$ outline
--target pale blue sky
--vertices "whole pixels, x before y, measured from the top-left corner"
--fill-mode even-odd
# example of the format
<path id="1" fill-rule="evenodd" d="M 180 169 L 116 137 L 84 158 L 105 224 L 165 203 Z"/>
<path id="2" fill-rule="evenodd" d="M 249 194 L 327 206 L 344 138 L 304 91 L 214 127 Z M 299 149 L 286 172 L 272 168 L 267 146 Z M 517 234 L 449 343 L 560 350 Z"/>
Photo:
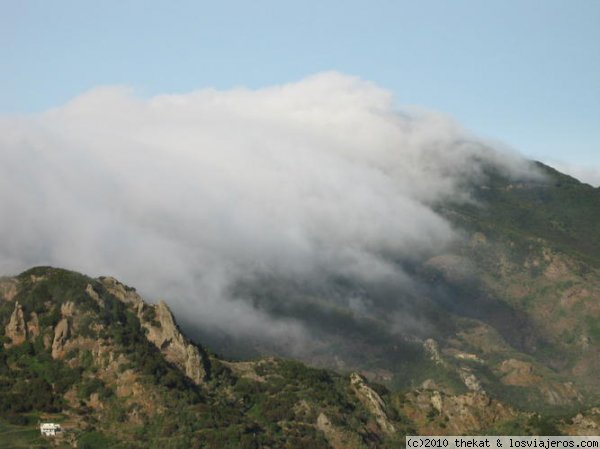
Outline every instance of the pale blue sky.
<path id="1" fill-rule="evenodd" d="M 600 166 L 600 0 L 557 0 L 335 1 L 168 1 L 0 0 L 0 114 L 38 112 L 60 104 L 97 85 L 120 84 L 134 87 L 139 95 L 188 91 L 204 87 L 229 88 L 235 86 L 259 87 L 288 82 L 325 70 L 336 70 L 369 80 L 395 92 L 397 104 L 415 104 L 445 112 L 479 135 L 501 140 L 533 158 L 555 159 L 578 165 Z"/>

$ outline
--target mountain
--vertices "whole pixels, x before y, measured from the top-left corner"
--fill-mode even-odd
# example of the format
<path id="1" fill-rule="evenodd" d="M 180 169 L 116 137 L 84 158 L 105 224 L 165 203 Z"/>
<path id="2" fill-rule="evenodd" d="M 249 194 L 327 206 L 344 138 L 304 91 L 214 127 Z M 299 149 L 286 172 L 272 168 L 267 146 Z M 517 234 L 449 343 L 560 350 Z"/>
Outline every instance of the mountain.
<path id="1" fill-rule="evenodd" d="M 539 177 L 512 179 L 490 167 L 477 183 L 469 185 L 470 201 L 437 203 L 436 210 L 451 222 L 461 238 L 426 258 L 399 262 L 411 280 L 410 287 L 392 280 L 384 284 L 341 277 L 307 287 L 288 279 L 267 278 L 250 280 L 235 287 L 254 300 L 255 307 L 274 316 L 306 319 L 317 343 L 298 352 L 276 342 L 242 340 L 205 329 L 180 314 L 181 328 L 166 303 L 149 304 L 135 290 L 110 277 L 91 278 L 75 272 L 49 267 L 36 267 L 17 276 L 0 278 L 0 447 L 46 447 L 50 441 L 39 436 L 37 422 L 60 422 L 67 432 L 51 443 L 59 447 L 262 447 L 400 448 L 405 434 L 597 434 L 600 427 L 600 353 L 600 191 L 538 163 Z M 348 308 L 345 303 L 360 294 L 362 307 Z M 289 359 L 293 355 L 313 367 Z"/>
<path id="2" fill-rule="evenodd" d="M 59 447 L 102 448 L 109 447 L 295 447 L 372 448 L 399 447 L 407 433 L 545 433 L 569 426 L 596 425 L 600 417 L 596 409 L 569 420 L 558 420 L 534 413 L 519 411 L 495 399 L 482 390 L 451 394 L 431 380 L 415 390 L 393 392 L 354 373 L 343 375 L 327 370 L 311 368 L 290 360 L 266 358 L 242 362 L 223 360 L 182 335 L 166 303 L 148 304 L 131 288 L 110 277 L 94 279 L 74 272 L 48 267 L 39 267 L 0 281 L 0 317 L 4 331 L 0 348 L 0 423 L 1 447 L 41 447 L 46 444 L 37 433 L 37 422 L 59 422 L 65 430 L 64 435 L 53 441 Z M 432 339 L 426 345 L 440 370 L 447 369 Z"/>
<path id="3" fill-rule="evenodd" d="M 4 331 L 0 364 L 2 382 L 0 400 L 3 421 L 27 428 L 40 420 L 61 422 L 66 430 L 64 448 L 76 441 L 79 447 L 265 447 L 329 447 L 328 442 L 339 447 L 387 446 L 397 440 L 402 425 L 385 405 L 379 394 L 357 374 L 351 378 L 286 360 L 264 359 L 251 362 L 231 362 L 220 359 L 187 339 L 179 330 L 166 303 L 148 305 L 132 289 L 111 278 L 92 279 L 77 273 L 46 267 L 32 269 L 14 278 L 3 278 L 0 312 Z M 2 428 L 8 447 L 27 447 L 25 439 L 36 431 L 24 432 L 22 444 L 11 436 L 21 434 L 6 423 Z"/>
<path id="4" fill-rule="evenodd" d="M 216 335 L 184 320 L 182 324 L 187 332 L 220 352 L 237 357 L 271 354 L 296 357 L 312 365 L 342 371 L 357 370 L 371 380 L 382 383 L 393 390 L 416 388 L 429 379 L 452 394 L 483 390 L 507 403 L 524 410 L 558 415 L 597 405 L 600 399 L 600 381 L 596 374 L 600 367 L 600 191 L 544 165 L 536 163 L 537 176 L 517 178 L 507 176 L 491 166 L 486 167 L 482 176 L 466 185 L 470 200 L 458 202 L 446 201 L 436 205 L 436 211 L 449 221 L 460 236 L 454 243 L 421 260 L 398 262 L 410 281 L 394 279 L 371 283 L 351 278 L 330 279 L 319 284 L 300 284 L 288 279 L 262 278 L 239 286 L 240 291 L 253 298 L 255 307 L 273 316 L 300 320 L 308 326 L 318 343 L 298 353 L 277 345 Z M 348 299 L 360 298 L 360 307 L 350 307 Z"/>

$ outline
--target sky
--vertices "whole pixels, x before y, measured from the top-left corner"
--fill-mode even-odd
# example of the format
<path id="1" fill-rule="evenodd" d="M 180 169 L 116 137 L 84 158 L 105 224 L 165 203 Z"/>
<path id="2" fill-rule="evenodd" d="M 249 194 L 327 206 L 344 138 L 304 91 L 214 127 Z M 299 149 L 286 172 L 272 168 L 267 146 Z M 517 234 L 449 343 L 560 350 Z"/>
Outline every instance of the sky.
<path id="1" fill-rule="evenodd" d="M 114 85 L 128 86 L 141 98 L 208 88 L 225 90 L 237 87 L 259 88 L 293 82 L 324 71 L 335 71 L 367 80 L 392 92 L 396 105 L 416 105 L 445 113 L 479 136 L 504 143 L 531 158 L 552 162 L 600 185 L 600 35 L 600 0 L 406 1 L 312 1 L 293 2 L 268 0 L 244 1 L 64 1 L 0 0 L 0 115 L 31 114 L 62 106 L 74 97 L 99 86 Z"/>

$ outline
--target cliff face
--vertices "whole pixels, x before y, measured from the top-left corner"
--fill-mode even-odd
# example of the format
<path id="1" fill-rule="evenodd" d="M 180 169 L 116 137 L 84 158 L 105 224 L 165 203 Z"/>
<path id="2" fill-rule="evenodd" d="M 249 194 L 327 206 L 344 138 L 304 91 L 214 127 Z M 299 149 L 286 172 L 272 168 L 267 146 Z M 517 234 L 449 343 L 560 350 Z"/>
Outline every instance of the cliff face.
<path id="1" fill-rule="evenodd" d="M 5 328 L 5 335 L 10 338 L 11 342 L 4 345 L 7 346 L 14 345 L 18 345 L 22 343 L 27 340 L 27 329 L 24 317 L 24 313 L 22 308 L 18 301 L 17 301 L 13 312 L 8 323 Z"/>
<path id="2" fill-rule="evenodd" d="M 122 302 L 133 307 L 136 312 L 139 312 L 140 308 L 143 307 L 144 303 L 143 299 L 138 295 L 135 289 L 126 286 L 113 277 L 100 277 L 99 279 L 108 292 Z M 99 298 L 98 294 L 91 287 L 86 287 L 86 290 L 94 297 Z"/>
<path id="3" fill-rule="evenodd" d="M 65 344 L 70 336 L 70 327 L 69 322 L 67 318 L 62 318 L 55 327 L 54 332 L 54 336 L 52 344 L 52 357 L 56 359 L 64 357 L 64 350 Z"/>
<path id="4" fill-rule="evenodd" d="M 112 277 L 102 277 L 101 281 L 108 291 L 120 300 L 134 308 L 143 327 L 147 330 L 146 338 L 158 348 L 168 361 L 177 365 L 195 384 L 200 384 L 208 379 L 208 359 L 201 354 L 201 349 L 189 341 L 181 332 L 167 304 L 163 300 L 156 305 L 146 304 L 140 296 L 132 289 L 127 287 Z"/>
<path id="5" fill-rule="evenodd" d="M 389 419 L 386 410 L 386 405 L 378 393 L 368 386 L 364 378 L 356 373 L 350 375 L 350 383 L 354 391 L 359 399 L 373 414 L 382 431 L 388 434 L 393 434 L 396 430 L 394 426 Z"/>
<path id="6" fill-rule="evenodd" d="M 147 337 L 163 353 L 167 360 L 179 366 L 188 377 L 198 385 L 208 378 L 208 361 L 206 357 L 201 355 L 200 348 L 189 341 L 181 332 L 175 321 L 172 313 L 165 302 L 161 301 L 158 305 L 154 305 L 144 306 L 153 308 L 156 319 L 148 321 L 143 319 L 143 325 L 148 330 Z M 141 308 L 141 316 L 143 317 L 145 310 Z"/>

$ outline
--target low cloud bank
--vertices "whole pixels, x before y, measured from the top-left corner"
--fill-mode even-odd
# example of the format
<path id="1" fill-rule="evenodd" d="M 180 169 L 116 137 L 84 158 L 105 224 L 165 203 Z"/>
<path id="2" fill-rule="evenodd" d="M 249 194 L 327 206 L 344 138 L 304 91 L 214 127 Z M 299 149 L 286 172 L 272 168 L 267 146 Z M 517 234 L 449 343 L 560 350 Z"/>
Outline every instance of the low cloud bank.
<path id="1" fill-rule="evenodd" d="M 323 73 L 294 83 L 257 90 L 236 89 L 225 91 L 206 89 L 180 95 L 165 95 L 139 100 L 123 87 L 102 87 L 86 93 L 63 106 L 36 116 L 0 119 L 0 206 L 4 214 L 0 224 L 0 273 L 16 273 L 33 265 L 48 264 L 75 269 L 93 275 L 112 274 L 154 298 L 166 297 L 186 319 L 239 337 L 250 336 L 301 342 L 307 338 L 307 320 L 277 316 L 260 307 L 235 286 L 263 279 L 289 279 L 302 287 L 332 279 L 349 278 L 372 284 L 393 280 L 390 285 L 408 285 L 412 280 L 400 267 L 404 263 L 420 261 L 454 241 L 457 233 L 431 206 L 448 198 L 467 200 L 465 184 L 481 176 L 483 164 L 492 164 L 509 174 L 523 175 L 530 167 L 520 156 L 496 149 L 469 134 L 448 117 L 427 110 L 396 109 L 390 92 L 362 80 L 336 73 Z M 344 300 L 352 311 L 367 308 L 369 301 L 357 294 Z M 284 295 L 273 300 L 288 301 Z"/>

